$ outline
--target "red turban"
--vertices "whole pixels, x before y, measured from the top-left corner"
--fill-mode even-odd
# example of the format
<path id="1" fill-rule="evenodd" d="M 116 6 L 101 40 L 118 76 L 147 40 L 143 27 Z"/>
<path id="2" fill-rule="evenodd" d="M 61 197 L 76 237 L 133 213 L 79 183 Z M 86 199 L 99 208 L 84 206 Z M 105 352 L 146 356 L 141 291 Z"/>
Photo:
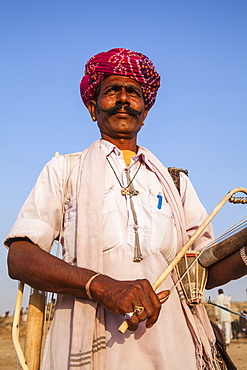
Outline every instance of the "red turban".
<path id="1" fill-rule="evenodd" d="M 89 102 L 93 99 L 97 88 L 104 78 L 111 75 L 120 75 L 132 78 L 140 84 L 142 89 L 145 105 L 150 109 L 154 103 L 160 83 L 160 77 L 150 59 L 141 53 L 135 52 L 122 48 L 115 48 L 117 49 L 112 49 L 107 52 L 102 52 L 94 56 L 86 63 L 85 70 L 85 74 L 80 83 L 80 91 L 82 99 L 85 105 L 88 106 Z"/>

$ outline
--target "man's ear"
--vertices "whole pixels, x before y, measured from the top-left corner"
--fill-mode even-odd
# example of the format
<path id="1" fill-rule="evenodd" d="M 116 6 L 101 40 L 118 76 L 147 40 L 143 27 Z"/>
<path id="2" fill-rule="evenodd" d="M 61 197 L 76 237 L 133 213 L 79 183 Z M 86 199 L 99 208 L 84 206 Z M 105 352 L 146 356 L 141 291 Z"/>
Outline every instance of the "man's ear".
<path id="1" fill-rule="evenodd" d="M 91 100 L 88 105 L 87 107 L 91 116 L 92 120 L 95 121 L 97 120 L 96 115 L 96 108 L 97 104 L 96 101 L 92 100 Z"/>
<path id="2" fill-rule="evenodd" d="M 143 117 L 144 115 L 144 120 L 145 120 L 148 114 L 149 110 L 147 106 L 144 107 Z"/>

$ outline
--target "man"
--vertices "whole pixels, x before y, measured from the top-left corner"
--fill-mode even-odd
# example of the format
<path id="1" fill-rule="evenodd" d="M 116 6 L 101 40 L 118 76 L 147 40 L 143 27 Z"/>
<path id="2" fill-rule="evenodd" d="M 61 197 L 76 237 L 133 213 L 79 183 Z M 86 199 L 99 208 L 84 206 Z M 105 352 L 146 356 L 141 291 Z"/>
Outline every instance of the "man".
<path id="1" fill-rule="evenodd" d="M 201 304 L 192 310 L 186 305 L 180 289 L 175 289 L 161 309 L 161 301 L 174 284 L 175 273 L 171 274 L 160 287 L 160 293 L 156 294 L 150 286 L 169 264 L 176 254 L 205 218 L 206 214 L 187 176 L 182 173 L 180 177 L 180 196 L 168 171 L 150 151 L 137 145 L 137 136 L 155 100 L 161 79 L 151 62 L 145 55 L 125 49 L 114 49 L 94 56 L 87 62 L 85 74 L 80 85 L 81 96 L 93 120 L 97 122 L 102 137 L 81 153 L 55 157 L 46 165 L 5 242 L 10 248 L 8 260 L 10 276 L 39 289 L 59 293 L 53 323 L 48 335 L 42 369 L 128 369 L 132 370 L 171 369 L 214 369 L 216 361 L 213 332 Z M 54 239 L 58 239 L 60 235 L 63 246 L 63 261 L 49 254 Z M 212 237 L 212 230 L 210 225 L 194 244 L 193 249 L 201 249 Z M 240 257 L 236 255 L 237 274 L 245 274 L 247 269 Z M 219 268 L 215 268 L 212 272 L 208 285 L 212 288 L 217 283 Z M 124 334 L 118 333 L 118 327 L 126 317 L 129 330 Z M 223 273 L 220 281 L 229 281 L 229 274 Z"/>
<path id="2" fill-rule="evenodd" d="M 221 308 L 216 306 L 215 308 L 216 320 L 218 327 L 224 332 L 226 345 L 229 345 L 231 341 L 232 337 L 232 333 L 231 324 L 232 320 L 231 313 Z M 231 297 L 224 294 L 224 293 L 223 289 L 218 289 L 218 294 L 216 298 L 216 304 L 222 307 L 224 307 L 230 309 L 230 305 Z"/>

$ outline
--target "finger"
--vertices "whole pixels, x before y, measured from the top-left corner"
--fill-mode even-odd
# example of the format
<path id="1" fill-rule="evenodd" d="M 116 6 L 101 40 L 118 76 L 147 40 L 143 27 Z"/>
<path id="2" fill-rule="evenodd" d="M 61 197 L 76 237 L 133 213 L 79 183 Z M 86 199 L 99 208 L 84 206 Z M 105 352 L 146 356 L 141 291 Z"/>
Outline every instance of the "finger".
<path id="1" fill-rule="evenodd" d="M 128 329 L 131 331 L 136 331 L 140 322 L 139 318 L 135 315 L 134 314 L 130 320 L 127 320 L 128 325 Z"/>
<path id="2" fill-rule="evenodd" d="M 170 290 L 166 290 L 159 292 L 157 295 L 161 303 L 162 304 L 166 302 L 170 295 Z"/>
<path id="3" fill-rule="evenodd" d="M 127 313 L 125 316 L 128 326 L 129 330 L 133 331 L 137 329 L 140 322 L 143 321 L 147 320 L 148 317 L 146 311 L 151 312 L 153 315 L 154 310 L 151 304 L 150 299 L 148 299 L 147 302 L 147 304 L 142 303 L 142 304 L 135 305 L 132 312 Z M 148 309 L 146 308 L 149 306 L 150 306 Z"/>
<path id="4" fill-rule="evenodd" d="M 149 293 L 152 288 L 149 282 L 145 279 L 136 279 L 138 280 L 128 282 L 124 282 L 128 284 L 125 288 L 120 291 L 118 286 L 118 291 L 116 296 L 114 297 L 115 305 L 118 306 L 118 313 L 125 315 L 126 311 L 126 307 L 130 311 L 134 311 L 134 307 L 137 306 L 143 306 L 142 301 L 146 301 L 145 302 L 146 305 L 150 305 L 149 300 Z"/>
<path id="5" fill-rule="evenodd" d="M 145 314 L 145 318 L 149 318 L 153 316 L 157 310 L 157 312 L 159 312 L 161 304 L 157 295 L 148 281 L 143 280 L 144 287 L 145 291 L 145 295 L 141 298 L 141 305 L 144 306 L 146 315 Z M 144 314 L 140 317 L 144 318 Z"/>
<path id="6" fill-rule="evenodd" d="M 153 323 L 157 320 L 159 313 L 161 305 L 160 301 L 158 297 L 154 291 L 149 281 L 145 279 L 139 279 L 134 282 L 128 282 L 128 289 L 124 289 L 124 297 L 123 294 L 123 290 L 116 298 L 115 303 L 117 303 L 118 308 L 118 312 L 124 316 L 128 313 L 134 312 L 136 306 L 142 307 L 144 308 L 143 312 L 138 312 L 138 315 L 133 315 L 128 319 L 127 317 L 127 322 L 129 330 L 136 330 L 140 321 L 144 321 L 151 318 L 150 322 Z"/>
<path id="7" fill-rule="evenodd" d="M 132 310 L 130 311 L 135 312 L 135 313 L 138 317 L 139 321 L 143 321 L 150 317 L 154 314 L 155 310 L 160 308 L 160 304 L 159 300 L 157 296 L 153 290 L 148 280 L 144 279 L 140 279 L 142 280 L 136 280 L 136 288 L 134 294 L 132 295 L 133 301 L 132 306 Z M 130 321 L 136 323 L 136 319 L 135 321 L 131 316 Z M 151 299 L 152 296 L 152 301 Z"/>
<path id="8" fill-rule="evenodd" d="M 134 308 L 134 312 L 137 317 L 138 317 L 139 321 L 143 321 L 147 320 L 148 316 L 147 311 L 146 313 L 147 309 L 146 307 L 145 309 L 145 305 L 141 305 L 143 306 L 135 306 Z"/>
<path id="9" fill-rule="evenodd" d="M 151 328 L 157 320 L 160 312 L 161 307 L 161 303 L 159 299 L 157 294 L 153 291 L 152 295 L 151 293 L 150 295 L 150 299 L 152 306 L 152 314 L 150 310 L 150 315 L 148 315 L 148 319 L 146 323 L 146 327 L 149 328 Z"/>

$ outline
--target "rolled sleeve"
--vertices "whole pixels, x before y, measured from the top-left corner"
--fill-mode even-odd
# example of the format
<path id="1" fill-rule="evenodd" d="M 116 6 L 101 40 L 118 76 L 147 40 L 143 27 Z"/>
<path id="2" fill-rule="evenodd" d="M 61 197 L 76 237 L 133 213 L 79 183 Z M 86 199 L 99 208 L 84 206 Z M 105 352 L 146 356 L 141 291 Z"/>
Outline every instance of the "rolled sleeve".
<path id="1" fill-rule="evenodd" d="M 66 179 L 64 175 L 64 161 L 67 159 L 63 156 L 53 157 L 53 159 L 47 163 L 40 174 L 34 187 L 22 207 L 17 219 L 11 229 L 4 242 L 7 247 L 11 238 L 27 238 L 44 250 L 48 252 L 50 251 L 53 241 L 58 237 L 60 230 L 60 226 L 62 221 L 64 197 L 63 193 L 64 183 Z"/>
<path id="2" fill-rule="evenodd" d="M 45 251 L 50 252 L 51 246 L 54 239 L 54 230 L 47 224 L 40 220 L 18 219 L 13 225 L 10 232 L 4 242 L 5 246 L 9 247 L 9 241 L 16 238 L 28 238 L 33 243 L 37 245 Z"/>

